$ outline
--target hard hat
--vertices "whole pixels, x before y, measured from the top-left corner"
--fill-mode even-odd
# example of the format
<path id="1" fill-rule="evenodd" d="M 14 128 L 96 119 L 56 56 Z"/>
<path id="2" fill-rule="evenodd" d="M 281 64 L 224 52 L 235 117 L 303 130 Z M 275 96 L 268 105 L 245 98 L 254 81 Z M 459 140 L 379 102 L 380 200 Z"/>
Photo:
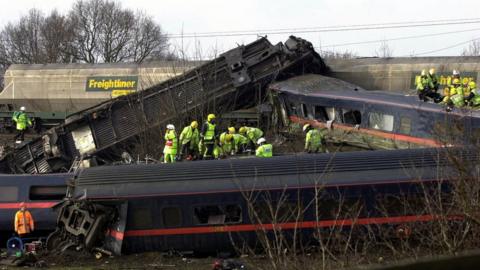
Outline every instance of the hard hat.
<path id="1" fill-rule="evenodd" d="M 21 106 L 20 109 L 21 111 L 25 111 L 26 110 L 25 106 Z"/>
<path id="2" fill-rule="evenodd" d="M 432 75 L 436 74 L 435 73 L 435 69 L 434 68 L 430 68 L 429 70 L 429 74 Z"/>
<path id="3" fill-rule="evenodd" d="M 262 137 L 263 138 L 259 138 L 257 141 L 257 145 L 258 143 L 259 145 L 266 142 L 266 139 Z"/>
<path id="4" fill-rule="evenodd" d="M 26 207 L 26 203 L 25 202 L 21 202 L 20 204 L 20 208 L 25 207 Z"/>
<path id="5" fill-rule="evenodd" d="M 458 70 L 454 69 L 452 73 L 452 75 L 455 75 L 453 76 L 458 75 L 460 74 Z"/>
<path id="6" fill-rule="evenodd" d="M 230 134 L 235 134 L 236 131 L 234 127 L 230 127 L 229 126 L 228 131 Z"/>
<path id="7" fill-rule="evenodd" d="M 475 81 L 470 81 L 468 84 L 469 87 L 472 88 L 476 88 L 476 84 Z"/>
<path id="8" fill-rule="evenodd" d="M 421 72 L 421 76 L 426 76 L 426 71 L 424 68 Z"/>
<path id="9" fill-rule="evenodd" d="M 305 124 L 303 127 L 303 131 L 305 132 L 311 125 L 309 124 Z"/>
<path id="10" fill-rule="evenodd" d="M 198 122 L 196 121 L 192 121 L 190 125 L 192 128 L 197 128 L 198 126 Z"/>
<path id="11" fill-rule="evenodd" d="M 239 129 L 239 133 L 242 134 L 246 133 L 247 132 L 247 128 L 246 127 L 242 127 Z"/>
<path id="12" fill-rule="evenodd" d="M 209 121 L 216 118 L 217 117 L 213 114 L 209 114 L 207 117 L 208 122 Z"/>
<path id="13" fill-rule="evenodd" d="M 225 139 L 228 143 L 229 142 L 233 139 L 233 135 L 231 134 L 227 134 L 225 135 Z"/>
<path id="14" fill-rule="evenodd" d="M 173 124 L 169 124 L 165 127 L 170 130 L 175 130 L 175 128 Z"/>
<path id="15" fill-rule="evenodd" d="M 452 82 L 452 84 L 457 85 L 459 85 L 461 83 L 460 80 L 461 79 L 455 78 Z"/>

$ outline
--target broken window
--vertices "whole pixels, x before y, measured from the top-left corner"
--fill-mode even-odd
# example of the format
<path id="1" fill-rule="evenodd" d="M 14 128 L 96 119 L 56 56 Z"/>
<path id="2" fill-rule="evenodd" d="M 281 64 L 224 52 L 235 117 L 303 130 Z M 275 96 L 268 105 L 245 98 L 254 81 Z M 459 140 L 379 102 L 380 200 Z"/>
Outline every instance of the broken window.
<path id="1" fill-rule="evenodd" d="M 320 106 L 315 106 L 315 119 L 319 121 L 325 122 L 329 120 L 328 114 L 327 113 L 324 107 Z"/>
<path id="2" fill-rule="evenodd" d="M 304 118 L 312 119 L 313 121 L 314 117 L 311 106 L 302 103 L 301 106 L 302 114 Z"/>
<path id="3" fill-rule="evenodd" d="M 361 123 L 361 115 L 360 111 L 356 110 L 352 110 L 344 109 L 342 110 L 343 116 L 343 121 L 345 124 L 356 125 L 360 125 Z"/>
<path id="4" fill-rule="evenodd" d="M 400 122 L 400 128 L 399 132 L 403 134 L 410 134 L 411 130 L 411 119 L 407 117 L 401 117 Z"/>
<path id="5" fill-rule="evenodd" d="M 65 186 L 32 186 L 30 189 L 29 195 L 29 199 L 32 200 L 62 200 L 65 196 L 67 187 Z"/>
<path id="6" fill-rule="evenodd" d="M 393 115 L 384 114 L 373 112 L 371 112 L 369 116 L 369 127 L 374 129 L 388 131 L 390 132 L 393 131 L 394 123 L 394 119 Z"/>
<path id="7" fill-rule="evenodd" d="M 162 215 L 163 223 L 165 227 L 176 227 L 182 225 L 182 216 L 181 209 L 178 207 L 166 207 L 162 209 Z"/>
<path id="8" fill-rule="evenodd" d="M 7 202 L 12 201 L 18 201 L 18 187 L 12 186 L 4 186 L 0 187 L 0 201 Z"/>
<path id="9" fill-rule="evenodd" d="M 326 107 L 325 110 L 327 114 L 328 118 L 328 120 L 335 120 L 336 118 L 336 112 L 335 108 L 331 107 Z"/>
<path id="10" fill-rule="evenodd" d="M 197 224 L 208 224 L 212 225 L 219 224 L 224 224 L 237 223 L 241 221 L 241 207 L 238 205 L 228 205 L 224 206 L 214 205 L 208 205 L 204 206 L 194 207 L 194 213 L 195 219 Z"/>

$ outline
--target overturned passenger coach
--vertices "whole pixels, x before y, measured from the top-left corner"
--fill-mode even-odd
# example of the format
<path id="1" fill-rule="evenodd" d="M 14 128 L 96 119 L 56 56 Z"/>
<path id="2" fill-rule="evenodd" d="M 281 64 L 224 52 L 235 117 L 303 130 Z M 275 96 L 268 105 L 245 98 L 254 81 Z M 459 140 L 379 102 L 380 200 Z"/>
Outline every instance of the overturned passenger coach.
<path id="1" fill-rule="evenodd" d="M 89 168 L 80 171 L 67 193 L 69 198 L 57 207 L 59 212 L 56 231 L 50 235 L 47 245 L 52 249 L 64 250 L 68 248 L 92 250 L 98 248 L 111 251 L 116 254 L 150 251 L 187 251 L 199 253 L 212 253 L 233 250 L 235 246 L 255 246 L 258 242 L 258 232 L 281 230 L 286 233 L 298 232 L 304 242 L 314 244 L 316 231 L 336 227 L 349 228 L 353 226 L 399 226 L 419 222 L 432 222 L 436 217 L 419 209 L 419 203 L 429 189 L 449 193 L 448 180 L 457 177 L 450 167 L 449 154 L 478 163 L 477 153 L 464 150 L 428 148 L 421 149 L 285 156 L 262 159 L 251 158 L 166 164 L 111 166 Z M 400 201 L 394 202 L 402 197 L 416 206 L 398 208 Z M 388 206 L 381 211 L 380 204 Z"/>
<path id="2" fill-rule="evenodd" d="M 468 108 L 450 108 L 445 105 L 420 101 L 417 96 L 410 96 L 402 94 L 377 91 L 364 91 L 359 87 L 337 79 L 313 74 L 296 77 L 269 85 L 271 99 L 279 126 L 288 127 L 289 132 L 295 126 L 299 128 L 304 124 L 308 123 L 315 127 L 331 129 L 330 135 L 333 141 L 345 143 L 359 147 L 371 149 L 397 149 L 476 144 L 480 134 L 480 111 Z"/>

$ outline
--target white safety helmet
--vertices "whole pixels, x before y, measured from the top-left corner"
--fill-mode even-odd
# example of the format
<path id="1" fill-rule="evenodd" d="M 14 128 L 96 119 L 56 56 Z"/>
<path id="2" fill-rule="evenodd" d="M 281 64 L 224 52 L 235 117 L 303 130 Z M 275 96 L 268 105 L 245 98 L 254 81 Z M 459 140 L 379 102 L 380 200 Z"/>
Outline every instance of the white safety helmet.
<path id="1" fill-rule="evenodd" d="M 262 137 L 263 138 L 259 138 L 257 141 L 258 146 L 259 145 L 266 142 L 266 139 Z"/>
<path id="2" fill-rule="evenodd" d="M 25 106 L 21 106 L 20 109 L 20 111 L 25 111 L 26 110 Z"/>
<path id="3" fill-rule="evenodd" d="M 453 76 L 458 75 L 460 74 L 458 70 L 454 69 L 452 73 L 452 75 L 455 75 Z"/>
<path id="4" fill-rule="evenodd" d="M 169 124 L 165 127 L 170 130 L 175 130 L 175 128 L 173 124 Z"/>

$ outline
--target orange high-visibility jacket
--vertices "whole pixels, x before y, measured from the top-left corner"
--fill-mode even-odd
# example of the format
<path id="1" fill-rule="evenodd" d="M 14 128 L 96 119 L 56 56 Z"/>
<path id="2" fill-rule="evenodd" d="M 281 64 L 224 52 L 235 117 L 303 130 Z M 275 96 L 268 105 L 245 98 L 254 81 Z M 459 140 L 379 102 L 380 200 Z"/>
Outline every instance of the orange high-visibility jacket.
<path id="1" fill-rule="evenodd" d="M 31 213 L 27 210 L 24 211 L 20 210 L 16 212 L 14 221 L 15 231 L 16 232 L 20 235 L 29 233 L 34 230 L 34 221 Z"/>

